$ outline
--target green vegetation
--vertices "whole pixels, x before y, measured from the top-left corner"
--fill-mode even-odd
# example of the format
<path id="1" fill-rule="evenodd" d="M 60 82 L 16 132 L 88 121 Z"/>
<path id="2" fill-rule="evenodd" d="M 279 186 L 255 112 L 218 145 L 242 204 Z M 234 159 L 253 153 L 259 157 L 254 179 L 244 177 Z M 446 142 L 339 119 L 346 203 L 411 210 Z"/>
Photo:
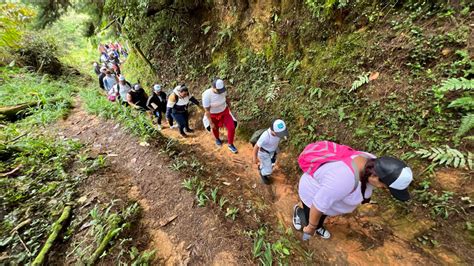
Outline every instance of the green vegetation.
<path id="1" fill-rule="evenodd" d="M 144 141 L 150 140 L 151 138 L 159 135 L 158 130 L 154 127 L 151 119 L 144 113 L 124 106 L 119 103 L 114 103 L 109 101 L 95 88 L 87 88 L 80 91 L 80 96 L 84 104 L 85 109 L 90 113 L 106 119 L 114 119 L 122 124 L 122 126 L 133 134 L 139 137 Z"/>

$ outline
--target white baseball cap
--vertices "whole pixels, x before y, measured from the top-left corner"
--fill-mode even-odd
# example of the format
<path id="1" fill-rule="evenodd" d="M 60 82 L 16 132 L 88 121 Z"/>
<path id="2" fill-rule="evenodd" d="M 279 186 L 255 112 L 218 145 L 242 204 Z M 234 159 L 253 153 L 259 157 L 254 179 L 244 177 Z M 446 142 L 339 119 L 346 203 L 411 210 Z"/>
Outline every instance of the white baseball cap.
<path id="1" fill-rule="evenodd" d="M 125 81 L 125 77 L 122 75 L 119 76 L 119 81 Z"/>
<path id="2" fill-rule="evenodd" d="M 215 89 L 216 88 L 218 94 L 224 93 L 226 90 L 225 85 L 223 80 L 219 78 L 215 79 L 212 83 L 212 85 Z"/>
<path id="3" fill-rule="evenodd" d="M 278 119 L 273 122 L 271 129 L 275 132 L 277 136 L 281 138 L 290 136 L 289 135 L 289 133 L 287 129 L 286 125 L 284 121 L 280 119 Z"/>
<path id="4" fill-rule="evenodd" d="M 155 84 L 153 87 L 154 91 L 158 91 L 156 92 L 161 91 L 161 86 L 159 84 Z"/>

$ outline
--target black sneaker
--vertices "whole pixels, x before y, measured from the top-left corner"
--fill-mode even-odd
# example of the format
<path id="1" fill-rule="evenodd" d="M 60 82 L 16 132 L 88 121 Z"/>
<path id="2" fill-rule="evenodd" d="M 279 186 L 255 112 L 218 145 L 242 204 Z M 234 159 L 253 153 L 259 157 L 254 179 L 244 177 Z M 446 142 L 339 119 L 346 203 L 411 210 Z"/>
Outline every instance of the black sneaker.
<path id="1" fill-rule="evenodd" d="M 262 176 L 261 174 L 261 179 L 264 184 L 269 185 L 271 183 L 270 176 Z"/>
<path id="2" fill-rule="evenodd" d="M 300 218 L 298 214 L 298 213 L 301 208 L 300 208 L 297 203 L 294 207 L 293 216 L 293 224 L 295 229 L 299 231 L 302 229 L 301 219 Z"/>
<path id="3" fill-rule="evenodd" d="M 194 130 L 189 128 L 185 130 L 187 131 L 185 132 L 189 133 L 193 133 L 194 131 Z"/>
<path id="4" fill-rule="evenodd" d="M 185 133 L 183 132 L 179 134 L 184 138 L 187 138 L 189 136 Z"/>

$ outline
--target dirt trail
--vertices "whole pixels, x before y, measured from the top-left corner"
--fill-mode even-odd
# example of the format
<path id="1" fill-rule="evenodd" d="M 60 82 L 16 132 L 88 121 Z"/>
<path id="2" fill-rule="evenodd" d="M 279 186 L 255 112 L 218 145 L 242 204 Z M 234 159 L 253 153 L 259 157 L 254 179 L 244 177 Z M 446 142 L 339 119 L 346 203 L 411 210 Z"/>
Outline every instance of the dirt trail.
<path id="1" fill-rule="evenodd" d="M 77 103 L 71 114 L 66 120 L 59 123 L 58 134 L 71 138 L 76 138 L 87 144 L 94 153 L 107 155 L 108 168 L 113 178 L 106 177 L 104 182 L 111 182 L 107 184 L 92 184 L 91 189 L 99 193 L 110 194 L 106 190 L 115 190 L 126 191 L 130 199 L 138 201 L 143 209 L 138 230 L 143 235 L 147 235 L 149 244 L 148 248 L 156 250 L 160 264 L 171 265 L 201 264 L 232 265 L 253 263 L 249 256 L 250 246 L 249 239 L 244 237 L 239 234 L 240 227 L 235 225 L 218 215 L 215 210 L 194 206 L 194 198 L 192 194 L 182 189 L 181 183 L 183 178 L 179 172 L 175 172 L 169 169 L 169 159 L 159 153 L 160 149 L 153 146 L 143 147 L 138 145 L 139 140 L 120 129 L 119 125 L 87 114 Z M 175 216 L 175 220 L 163 225 Z"/>
<path id="2" fill-rule="evenodd" d="M 350 215 L 328 218 L 327 227 L 334 236 L 329 240 L 314 238 L 306 244 L 309 251 L 314 251 L 314 255 L 331 263 L 364 265 L 369 264 L 402 264 L 407 265 L 420 264 L 454 264 L 462 262 L 458 257 L 442 247 L 431 249 L 422 249 L 413 244 L 415 235 L 427 229 L 432 225 L 432 221 L 412 221 L 400 219 L 395 221 L 390 217 L 381 217 L 376 204 L 361 206 L 356 213 Z M 233 180 L 242 184 L 240 193 L 251 199 L 261 199 L 270 206 L 270 211 L 274 212 L 279 219 L 287 228 L 292 226 L 292 208 L 299 200 L 297 193 L 297 184 L 292 184 L 277 165 L 274 172 L 272 185 L 268 186 L 261 183 L 256 165 L 252 163 L 253 150 L 249 142 L 236 141 L 235 144 L 239 151 L 239 154 L 232 154 L 224 144 L 222 148 L 216 147 L 212 134 L 204 130 L 197 130 L 187 138 L 181 137 L 176 129 L 164 128 L 161 132 L 166 136 L 179 140 L 182 144 L 186 144 L 204 159 L 209 166 L 228 173 L 226 180 Z M 200 121 L 201 113 L 191 121 L 191 126 L 198 129 L 203 128 Z M 221 139 L 226 140 L 225 132 L 221 130 Z M 284 160 L 286 154 L 280 154 L 278 160 Z M 299 180 L 298 176 L 292 180 Z M 297 233 L 299 239 L 301 233 Z"/>

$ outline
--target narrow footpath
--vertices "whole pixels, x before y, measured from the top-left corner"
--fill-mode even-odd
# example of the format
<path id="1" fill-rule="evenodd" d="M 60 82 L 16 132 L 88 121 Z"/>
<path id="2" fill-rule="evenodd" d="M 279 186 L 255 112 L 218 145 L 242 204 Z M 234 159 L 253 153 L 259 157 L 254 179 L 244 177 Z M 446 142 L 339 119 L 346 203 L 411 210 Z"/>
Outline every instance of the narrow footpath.
<path id="1" fill-rule="evenodd" d="M 137 200 L 143 208 L 139 231 L 149 237 L 149 248 L 156 249 L 159 261 L 166 265 L 204 264 L 209 265 L 230 265 L 255 264 L 251 254 L 253 243 L 241 233 L 253 222 L 243 221 L 230 222 L 212 208 L 195 206 L 195 196 L 182 188 L 183 174 L 170 169 L 171 160 L 159 151 L 163 147 L 138 145 L 139 139 L 130 135 L 121 129 L 119 124 L 101 119 L 86 113 L 78 101 L 67 119 L 59 123 L 58 135 L 79 139 L 91 148 L 94 152 L 107 155 L 108 167 L 113 170 L 115 177 L 107 180 L 107 184 L 97 185 L 94 189 L 114 190 L 119 183 L 125 183 L 125 190 L 131 200 Z M 363 265 L 370 264 L 402 264 L 406 265 L 421 264 L 459 263 L 459 259 L 442 248 L 433 249 L 432 253 L 412 245 L 409 241 L 428 221 L 407 221 L 397 224 L 389 224 L 390 217 L 379 217 L 376 204 L 362 208 L 354 214 L 328 219 L 328 228 L 334 236 L 329 240 L 315 238 L 303 245 L 313 253 L 313 259 L 330 263 Z M 272 225 L 274 230 L 280 222 L 287 228 L 292 228 L 291 218 L 293 205 L 298 202 L 297 189 L 277 166 L 272 186 L 261 184 L 256 167 L 252 162 L 252 146 L 247 142 L 238 141 L 234 143 L 240 152 L 234 156 L 225 146 L 221 148 L 216 147 L 211 134 L 202 129 L 200 121 L 201 114 L 196 114 L 190 125 L 198 130 L 185 139 L 180 136 L 177 130 L 165 128 L 161 131 L 164 136 L 178 140 L 192 154 L 205 163 L 205 167 L 215 176 L 215 181 L 222 185 L 223 190 L 229 198 L 239 200 L 264 214 L 264 221 L 257 219 L 252 224 L 264 223 Z M 301 237 L 300 232 L 294 232 L 297 239 Z M 286 154 L 282 154 L 279 160 L 284 160 Z M 115 180 L 120 180 L 116 185 Z"/>

